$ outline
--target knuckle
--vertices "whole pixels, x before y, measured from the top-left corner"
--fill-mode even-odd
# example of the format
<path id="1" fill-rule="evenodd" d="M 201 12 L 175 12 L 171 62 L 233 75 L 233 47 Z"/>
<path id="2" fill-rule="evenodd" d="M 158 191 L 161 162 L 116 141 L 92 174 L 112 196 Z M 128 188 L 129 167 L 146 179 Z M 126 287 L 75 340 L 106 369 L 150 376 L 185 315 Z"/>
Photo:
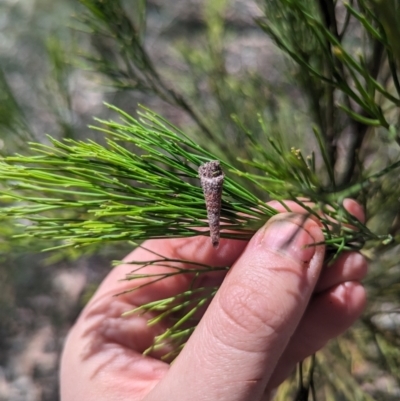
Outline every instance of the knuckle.
<path id="1" fill-rule="evenodd" d="M 231 325 L 235 332 L 242 331 L 244 335 L 251 335 L 252 340 L 259 338 L 261 342 L 272 336 L 274 337 L 279 335 L 279 330 L 284 320 L 284 314 L 282 310 L 277 308 L 273 308 L 272 305 L 277 305 L 276 301 L 271 303 L 265 293 L 265 291 L 258 291 L 247 285 L 231 285 L 229 289 L 229 294 L 224 294 L 219 299 L 220 307 L 226 321 Z"/>

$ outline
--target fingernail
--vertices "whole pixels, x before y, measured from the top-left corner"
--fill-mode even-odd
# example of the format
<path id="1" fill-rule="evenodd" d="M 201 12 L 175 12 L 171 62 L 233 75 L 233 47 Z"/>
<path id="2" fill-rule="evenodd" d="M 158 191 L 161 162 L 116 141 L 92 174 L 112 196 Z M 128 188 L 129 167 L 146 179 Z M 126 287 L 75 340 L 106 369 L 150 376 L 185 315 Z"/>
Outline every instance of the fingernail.
<path id="1" fill-rule="evenodd" d="M 315 252 L 315 246 L 313 246 L 315 240 L 304 228 L 305 222 L 303 217 L 300 218 L 297 216 L 293 218 L 273 218 L 264 228 L 264 235 L 261 235 L 259 240 L 262 245 L 286 255 L 300 262 L 304 265 L 308 265 Z"/>

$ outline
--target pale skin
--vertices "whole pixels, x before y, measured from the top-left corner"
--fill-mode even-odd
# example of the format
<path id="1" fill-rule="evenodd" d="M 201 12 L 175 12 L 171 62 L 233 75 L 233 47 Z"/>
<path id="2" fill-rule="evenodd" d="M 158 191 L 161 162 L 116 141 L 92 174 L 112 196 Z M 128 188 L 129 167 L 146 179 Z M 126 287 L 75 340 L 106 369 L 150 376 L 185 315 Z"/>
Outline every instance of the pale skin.
<path id="1" fill-rule="evenodd" d="M 360 316 L 365 304 L 365 291 L 360 282 L 367 272 L 367 262 L 358 252 L 344 253 L 331 267 L 323 267 L 325 246 L 305 247 L 324 240 L 318 221 L 300 216 L 304 211 L 296 204 L 288 202 L 291 210 L 297 214 L 282 213 L 257 232 L 249 242 L 222 239 L 219 248 L 215 250 L 207 237 L 201 236 L 189 239 L 159 240 L 146 241 L 146 247 L 166 256 L 219 266 L 232 266 L 215 297 L 183 350 L 172 365 L 162 362 L 157 354 L 145 357 L 141 354 L 165 326 L 147 326 L 147 316 L 120 317 L 122 313 L 144 303 L 181 292 L 189 287 L 192 278 L 177 276 L 119 297 L 112 296 L 131 287 L 131 283 L 120 280 L 134 268 L 125 263 L 112 270 L 81 314 L 68 336 L 62 357 L 60 380 L 62 401 L 100 401 L 105 400 L 128 401 L 243 401 L 268 400 L 272 392 L 292 371 L 297 363 L 321 348 L 331 339 L 344 332 Z M 347 210 L 360 220 L 364 219 L 363 211 L 356 202 L 348 199 L 344 202 Z M 155 256 L 142 249 L 136 249 L 126 260 L 151 260 Z M 205 279 L 211 284 L 223 281 L 220 273 Z M 154 272 L 157 267 L 148 267 L 148 272 Z M 281 205 L 272 205 L 283 212 Z"/>

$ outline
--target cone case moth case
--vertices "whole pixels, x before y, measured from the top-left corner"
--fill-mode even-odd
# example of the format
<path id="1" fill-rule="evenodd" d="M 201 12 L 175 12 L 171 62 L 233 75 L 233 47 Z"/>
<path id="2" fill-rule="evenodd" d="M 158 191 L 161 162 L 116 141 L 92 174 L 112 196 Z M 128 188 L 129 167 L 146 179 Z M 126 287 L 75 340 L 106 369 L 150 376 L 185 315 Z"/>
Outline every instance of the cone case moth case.
<path id="1" fill-rule="evenodd" d="M 211 161 L 201 165 L 198 170 L 199 176 L 205 199 L 208 220 L 210 232 L 211 241 L 214 248 L 218 248 L 220 237 L 220 221 L 221 205 L 222 191 L 224 179 L 224 175 L 219 161 Z"/>

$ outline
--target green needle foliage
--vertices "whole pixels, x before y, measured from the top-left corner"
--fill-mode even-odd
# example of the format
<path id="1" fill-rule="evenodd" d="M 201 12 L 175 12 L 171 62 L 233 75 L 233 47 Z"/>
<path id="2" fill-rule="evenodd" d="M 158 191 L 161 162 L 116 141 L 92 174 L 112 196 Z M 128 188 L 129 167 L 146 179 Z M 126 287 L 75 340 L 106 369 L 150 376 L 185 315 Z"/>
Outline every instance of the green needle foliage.
<path id="1" fill-rule="evenodd" d="M 145 283 L 136 285 L 123 293 L 134 291 L 174 276 L 184 274 L 192 278 L 190 289 L 174 296 L 144 304 L 130 311 L 125 312 L 122 316 L 128 316 L 132 314 L 150 314 L 154 317 L 148 318 L 148 324 L 152 325 L 160 323 L 167 323 L 167 329 L 161 334 L 155 337 L 152 346 L 144 351 L 145 356 L 156 351 L 164 361 L 172 361 L 179 353 L 194 330 L 199 320 L 201 313 L 217 292 L 218 287 L 200 287 L 195 283 L 203 275 L 218 272 L 227 272 L 230 267 L 216 267 L 202 264 L 187 260 L 168 258 L 144 247 L 139 246 L 155 256 L 155 258 L 148 261 L 130 261 L 134 269 L 124 278 L 129 281 L 145 279 Z M 157 266 L 157 268 L 167 268 L 164 272 L 153 273 L 153 274 L 141 272 L 149 266 Z"/>
<path id="2" fill-rule="evenodd" d="M 33 156 L 11 156 L 4 158 L 0 165 L 1 180 L 8 183 L 10 190 L 1 190 L 1 200 L 18 202 L 2 209 L 0 216 L 18 219 L 28 219 L 33 223 L 27 226 L 23 235 L 60 241 L 58 247 L 77 247 L 112 241 L 137 241 L 151 238 L 182 237 L 200 235 L 199 229 L 208 225 L 202 190 L 199 184 L 198 167 L 205 162 L 212 160 L 216 157 L 202 148 L 169 123 L 150 111 L 141 114 L 141 120 L 134 119 L 120 110 L 114 108 L 124 119 L 122 123 L 111 121 L 97 121 L 103 125 L 95 128 L 107 134 L 107 147 L 93 141 L 59 140 L 51 139 L 52 145 L 32 144 Z M 290 199 L 300 204 L 311 214 L 318 216 L 323 224 L 326 235 L 326 244 L 339 252 L 360 247 L 365 241 L 371 239 L 388 241 L 390 236 L 377 236 L 346 212 L 341 204 L 343 199 L 388 171 L 398 166 L 397 163 L 351 188 L 337 192 L 328 191 L 320 184 L 313 168 L 312 157 L 305 159 L 299 150 L 285 150 L 271 137 L 269 150 L 259 149 L 265 161 L 247 161 L 251 167 L 258 169 L 259 173 L 246 173 L 222 161 L 222 166 L 231 177 L 239 177 L 263 190 L 266 198 L 260 199 L 228 175 L 223 188 L 221 216 L 222 237 L 248 240 L 276 211 L 265 203 L 268 198 L 280 201 Z M 316 205 L 310 206 L 298 199 L 305 196 Z"/>
<path id="3" fill-rule="evenodd" d="M 53 238 L 63 241 L 62 246 L 76 246 L 89 245 L 93 242 L 139 240 L 150 238 L 177 237 L 199 235 L 198 228 L 207 226 L 206 215 L 202 191 L 198 183 L 197 167 L 214 156 L 209 153 L 157 116 L 149 112 L 143 115 L 143 124 L 120 111 L 125 117 L 124 124 L 108 121 L 98 121 L 104 125 L 98 129 L 108 134 L 107 148 L 92 141 L 87 142 L 71 140 L 58 141 L 51 139 L 53 146 L 33 144 L 34 156 L 18 156 L 5 158 L 1 164 L 1 178 L 11 183 L 15 182 L 13 191 L 2 191 L 2 200 L 22 200 L 22 205 L 3 209 L 2 215 L 29 219 L 36 223 L 27 228 L 27 234 L 45 239 Z M 269 217 L 277 212 L 228 177 L 224 187 L 223 217 L 222 223 L 235 230 L 243 229 L 239 233 L 225 235 L 237 238 L 246 238 Z M 61 209 L 66 216 L 46 216 L 47 211 L 53 213 Z M 256 221 L 255 228 L 245 229 L 245 223 L 251 220 Z M 33 197 L 32 192 L 42 195 Z M 247 216 L 239 215 L 246 212 Z"/>

